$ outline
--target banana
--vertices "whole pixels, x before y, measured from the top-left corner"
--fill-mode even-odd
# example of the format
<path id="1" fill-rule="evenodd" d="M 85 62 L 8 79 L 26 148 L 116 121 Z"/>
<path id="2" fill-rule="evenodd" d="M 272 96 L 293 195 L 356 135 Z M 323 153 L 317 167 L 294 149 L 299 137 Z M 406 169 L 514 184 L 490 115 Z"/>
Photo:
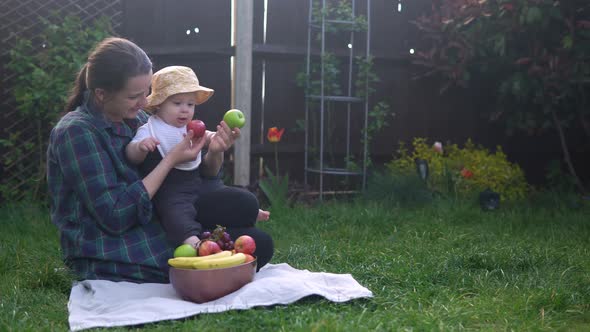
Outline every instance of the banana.
<path id="1" fill-rule="evenodd" d="M 237 253 L 231 256 L 213 259 L 198 261 L 193 263 L 193 268 L 202 270 L 211 269 L 224 268 L 239 265 L 245 262 L 246 256 L 242 253 Z"/>
<path id="2" fill-rule="evenodd" d="M 212 259 L 227 257 L 233 255 L 233 252 L 229 250 L 225 250 L 217 253 L 205 256 L 185 257 L 177 257 L 173 259 L 177 259 L 180 261 L 196 261 Z"/>
<path id="3" fill-rule="evenodd" d="M 218 253 L 206 256 L 192 257 L 180 257 L 172 258 L 168 260 L 168 264 L 176 268 L 180 268 L 191 269 L 193 268 L 193 263 L 195 262 L 222 258 L 231 256 L 233 252 L 226 250 Z"/>

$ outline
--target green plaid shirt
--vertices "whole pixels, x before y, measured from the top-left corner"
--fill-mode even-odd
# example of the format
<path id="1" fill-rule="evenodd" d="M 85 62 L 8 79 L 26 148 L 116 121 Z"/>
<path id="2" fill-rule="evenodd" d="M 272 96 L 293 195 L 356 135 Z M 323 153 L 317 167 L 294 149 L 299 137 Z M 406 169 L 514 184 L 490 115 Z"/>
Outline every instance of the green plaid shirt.
<path id="1" fill-rule="evenodd" d="M 47 176 L 51 201 L 51 220 L 60 230 L 61 246 L 66 264 L 82 279 L 94 279 L 123 280 L 139 282 L 168 282 L 167 259 L 172 256 L 172 250 L 159 223 L 152 220 L 152 204 L 136 168 L 127 162 L 125 155 L 125 146 L 129 143 L 138 127 L 147 121 L 148 115 L 142 111 L 136 119 L 118 123 L 108 121 L 87 102 L 64 116 L 51 132 L 48 150 Z"/>

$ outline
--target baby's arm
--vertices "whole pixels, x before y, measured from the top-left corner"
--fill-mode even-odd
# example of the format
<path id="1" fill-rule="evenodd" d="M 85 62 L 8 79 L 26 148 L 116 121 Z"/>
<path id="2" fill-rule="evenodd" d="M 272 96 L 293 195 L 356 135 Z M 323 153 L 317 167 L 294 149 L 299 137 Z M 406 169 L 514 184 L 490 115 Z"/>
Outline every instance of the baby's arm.
<path id="1" fill-rule="evenodd" d="M 132 141 L 127 145 L 125 150 L 127 158 L 130 162 L 136 165 L 142 163 L 145 159 L 148 153 L 154 151 L 159 143 L 158 140 L 152 137 L 148 137 L 140 141 Z"/>

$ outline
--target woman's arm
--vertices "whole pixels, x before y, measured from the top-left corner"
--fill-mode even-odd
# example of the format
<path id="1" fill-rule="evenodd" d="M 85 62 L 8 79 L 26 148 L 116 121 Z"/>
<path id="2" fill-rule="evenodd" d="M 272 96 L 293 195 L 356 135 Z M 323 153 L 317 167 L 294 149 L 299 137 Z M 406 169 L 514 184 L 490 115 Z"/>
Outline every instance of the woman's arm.
<path id="1" fill-rule="evenodd" d="M 230 148 L 234 143 L 236 139 L 240 137 L 240 132 L 239 128 L 236 128 L 232 131 L 223 120 L 217 127 L 217 131 L 212 135 L 205 135 L 209 138 L 208 150 L 202 162 L 200 170 L 202 175 L 207 176 L 217 176 L 223 163 L 224 157 L 224 152 Z"/>
<path id="2" fill-rule="evenodd" d="M 118 159 L 113 159 L 113 154 L 109 152 L 107 142 L 101 141 L 102 135 L 98 134 L 94 128 L 76 125 L 71 125 L 56 132 L 52 132 L 50 145 L 51 153 L 56 160 L 64 176 L 63 181 L 74 190 L 80 201 L 92 217 L 103 230 L 111 234 L 118 235 L 123 233 L 135 225 L 148 223 L 151 219 L 152 213 L 152 205 L 150 200 L 155 194 L 169 172 L 176 164 L 195 159 L 203 144 L 191 144 L 192 132 L 175 147 L 145 179 L 130 182 L 125 180 L 117 171 L 126 161 Z"/>
<path id="3" fill-rule="evenodd" d="M 203 176 L 212 177 L 216 177 L 219 172 L 223 163 L 224 157 L 224 152 L 216 152 L 208 151 L 205 155 L 200 168 L 200 171 Z"/>
<path id="4" fill-rule="evenodd" d="M 178 164 L 188 161 L 195 160 L 203 147 L 205 143 L 206 139 L 203 137 L 195 141 L 193 139 L 192 141 L 193 133 L 191 129 L 179 144 L 177 144 L 143 180 L 143 183 L 151 200 L 172 168 Z"/>
<path id="5" fill-rule="evenodd" d="M 101 229 L 110 234 L 119 235 L 135 225 L 148 223 L 152 215 L 152 206 L 149 195 L 141 180 L 132 181 L 132 177 L 128 180 L 121 176 L 121 169 L 125 169 L 126 161 L 113 157 L 110 144 L 96 128 L 89 126 L 72 123 L 52 131 L 49 147 L 51 155 L 63 176 L 60 180 L 59 186 L 71 188 L 71 192 Z M 127 168 L 127 172 L 133 172 L 132 168 Z"/>

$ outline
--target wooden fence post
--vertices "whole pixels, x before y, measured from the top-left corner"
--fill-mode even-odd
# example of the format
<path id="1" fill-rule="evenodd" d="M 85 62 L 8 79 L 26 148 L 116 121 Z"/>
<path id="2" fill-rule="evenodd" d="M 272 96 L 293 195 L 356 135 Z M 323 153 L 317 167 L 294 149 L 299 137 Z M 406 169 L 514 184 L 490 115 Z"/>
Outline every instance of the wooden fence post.
<path id="1" fill-rule="evenodd" d="M 244 186 L 249 185 L 250 175 L 250 157 L 251 135 L 251 120 L 252 64 L 253 34 L 253 0 L 235 0 L 235 38 L 236 43 L 235 62 L 235 73 L 233 85 L 235 90 L 235 103 L 234 107 L 241 110 L 244 114 L 246 118 L 246 124 L 241 130 L 241 137 L 235 144 L 234 177 L 234 184 Z"/>

